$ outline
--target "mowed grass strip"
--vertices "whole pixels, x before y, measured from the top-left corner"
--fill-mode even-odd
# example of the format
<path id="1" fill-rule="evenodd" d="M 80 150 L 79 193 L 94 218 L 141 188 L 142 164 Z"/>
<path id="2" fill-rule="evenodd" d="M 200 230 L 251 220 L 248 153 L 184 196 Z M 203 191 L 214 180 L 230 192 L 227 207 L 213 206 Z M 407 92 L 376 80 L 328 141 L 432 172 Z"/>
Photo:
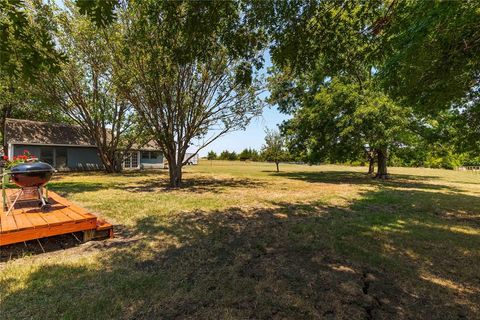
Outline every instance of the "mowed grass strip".
<path id="1" fill-rule="evenodd" d="M 211 161 L 203 161 L 200 165 L 186 168 L 184 189 L 168 190 L 166 171 L 134 172 L 112 175 L 99 173 L 71 174 L 56 177 L 50 188 L 116 224 L 116 239 L 72 246 L 42 254 L 33 254 L 22 244 L 2 248 L 0 268 L 0 308 L 2 319 L 86 319 L 216 318 L 229 319 L 260 318 L 334 318 L 339 319 L 480 318 L 480 175 L 468 172 L 413 168 L 391 168 L 392 180 L 378 181 L 365 176 L 365 167 L 280 165 L 281 173 L 275 173 L 273 164 Z M 18 253 L 10 258 L 8 251 Z"/>

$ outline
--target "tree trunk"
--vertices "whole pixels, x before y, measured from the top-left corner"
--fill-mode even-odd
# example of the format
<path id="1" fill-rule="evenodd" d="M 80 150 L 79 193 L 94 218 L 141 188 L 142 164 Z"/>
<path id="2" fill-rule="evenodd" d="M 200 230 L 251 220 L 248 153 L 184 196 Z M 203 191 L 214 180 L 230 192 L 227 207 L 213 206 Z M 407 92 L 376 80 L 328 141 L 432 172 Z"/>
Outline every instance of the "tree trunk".
<path id="1" fill-rule="evenodd" d="M 12 113 L 13 109 L 13 104 L 9 104 L 5 105 L 2 109 L 1 116 L 0 131 L 2 138 L 2 143 L 4 155 L 8 155 L 8 146 L 7 142 L 5 138 L 5 129 L 6 119 L 10 117 Z M 13 96 L 15 92 L 15 89 L 12 84 L 9 89 L 10 92 Z"/>
<path id="2" fill-rule="evenodd" d="M 168 159 L 169 175 L 169 187 L 172 188 L 178 188 L 181 186 L 182 180 L 182 164 L 177 162 L 174 155 L 174 157 L 168 157 L 174 159 Z"/>
<path id="3" fill-rule="evenodd" d="M 114 155 L 114 161 L 115 165 L 114 169 L 116 173 L 121 173 L 123 171 L 122 162 L 122 158 L 121 154 L 120 154 L 116 152 Z M 139 160 L 140 162 L 140 159 Z"/>
<path id="4" fill-rule="evenodd" d="M 372 175 L 374 172 L 375 163 L 375 159 L 374 157 L 370 157 L 369 160 L 369 165 L 368 174 Z"/>
<path id="5" fill-rule="evenodd" d="M 98 152 L 106 173 L 113 173 L 115 172 L 114 167 L 108 155 L 101 146 L 97 146 L 97 148 Z"/>
<path id="6" fill-rule="evenodd" d="M 2 143 L 4 155 L 8 155 L 8 146 L 7 142 L 5 138 L 5 129 L 6 119 L 10 117 L 12 109 L 13 109 L 11 105 L 7 105 L 9 106 L 5 106 L 2 108 L 0 126 L 0 131 L 2 138 Z"/>
<path id="7" fill-rule="evenodd" d="M 107 161 L 104 165 L 106 169 L 107 173 L 120 173 L 122 170 L 122 166 L 120 161 L 117 157 L 113 156 L 107 156 Z"/>
<path id="8" fill-rule="evenodd" d="M 275 162 L 276 166 L 276 172 L 279 172 L 279 162 Z"/>
<path id="9" fill-rule="evenodd" d="M 108 173 L 114 173 L 115 171 L 113 167 L 111 166 L 109 165 L 111 164 L 105 164 L 104 162 L 105 172 Z"/>
<path id="10" fill-rule="evenodd" d="M 104 146 L 98 138 L 96 142 L 97 144 L 97 150 L 101 160 L 104 167 L 104 171 L 107 173 L 118 173 L 122 171 L 122 163 L 121 158 L 117 153 L 117 151 L 113 151 L 112 152 L 110 148 Z"/>
<path id="11" fill-rule="evenodd" d="M 375 178 L 382 179 L 386 179 L 388 178 L 387 167 L 387 162 L 388 158 L 387 151 L 386 149 L 378 149 L 377 151 L 378 165 L 378 169 Z"/>
<path id="12" fill-rule="evenodd" d="M 122 158 L 120 154 L 116 151 L 114 151 L 108 150 L 108 153 L 106 154 L 106 158 L 109 164 L 110 168 L 110 173 L 118 173 L 122 172 Z"/>

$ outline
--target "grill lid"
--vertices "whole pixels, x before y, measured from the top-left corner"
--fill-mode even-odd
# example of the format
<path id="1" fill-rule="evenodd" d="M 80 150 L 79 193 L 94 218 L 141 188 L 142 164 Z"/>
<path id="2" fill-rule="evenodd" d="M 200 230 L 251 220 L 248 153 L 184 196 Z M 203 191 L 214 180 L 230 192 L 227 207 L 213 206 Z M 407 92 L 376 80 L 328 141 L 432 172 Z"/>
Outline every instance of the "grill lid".
<path id="1" fill-rule="evenodd" d="M 39 172 L 55 172 L 54 168 L 50 165 L 46 163 L 42 162 L 30 162 L 26 163 L 22 163 L 15 166 L 11 168 L 11 173 L 20 173 Z"/>

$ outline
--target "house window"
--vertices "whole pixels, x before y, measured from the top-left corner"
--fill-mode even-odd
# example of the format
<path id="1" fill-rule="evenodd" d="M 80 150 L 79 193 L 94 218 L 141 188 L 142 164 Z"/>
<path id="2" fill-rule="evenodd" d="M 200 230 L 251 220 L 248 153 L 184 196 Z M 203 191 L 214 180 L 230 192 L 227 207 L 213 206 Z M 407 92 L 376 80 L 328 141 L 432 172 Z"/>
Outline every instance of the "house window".
<path id="1" fill-rule="evenodd" d="M 40 148 L 40 161 L 45 162 L 53 166 L 54 166 L 54 149 L 51 147 L 44 147 Z"/>
<path id="2" fill-rule="evenodd" d="M 142 159 L 155 159 L 159 158 L 160 153 L 155 151 L 142 151 L 141 154 Z"/>

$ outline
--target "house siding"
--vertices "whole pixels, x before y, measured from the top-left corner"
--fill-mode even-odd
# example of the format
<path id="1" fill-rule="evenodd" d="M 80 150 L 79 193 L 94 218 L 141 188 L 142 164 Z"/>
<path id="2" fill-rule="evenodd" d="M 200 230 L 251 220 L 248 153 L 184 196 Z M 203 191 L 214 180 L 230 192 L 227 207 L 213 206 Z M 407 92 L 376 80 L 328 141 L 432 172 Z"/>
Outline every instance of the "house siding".
<path id="1" fill-rule="evenodd" d="M 74 170 L 101 170 L 103 167 L 103 165 L 97 150 L 96 148 L 80 147 L 76 147 L 70 148 L 70 146 L 67 150 L 67 157 L 68 167 Z"/>
<path id="2" fill-rule="evenodd" d="M 52 146 L 46 145 L 44 146 L 38 145 L 16 144 L 12 145 L 13 149 L 13 156 L 23 155 L 24 150 L 27 150 L 38 159 L 43 160 L 41 156 L 41 148 L 49 147 L 53 149 L 53 166 L 58 170 L 73 171 L 100 170 L 104 168 L 96 147 L 72 147 Z M 157 169 L 164 168 L 163 164 L 164 160 L 163 154 L 160 153 L 158 157 L 153 159 L 142 159 L 140 151 L 139 160 L 139 167 L 142 169 Z M 66 167 L 59 167 L 57 162 L 55 159 L 58 149 L 66 149 L 67 160 L 66 163 Z"/>

